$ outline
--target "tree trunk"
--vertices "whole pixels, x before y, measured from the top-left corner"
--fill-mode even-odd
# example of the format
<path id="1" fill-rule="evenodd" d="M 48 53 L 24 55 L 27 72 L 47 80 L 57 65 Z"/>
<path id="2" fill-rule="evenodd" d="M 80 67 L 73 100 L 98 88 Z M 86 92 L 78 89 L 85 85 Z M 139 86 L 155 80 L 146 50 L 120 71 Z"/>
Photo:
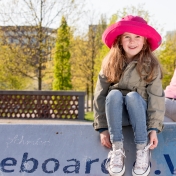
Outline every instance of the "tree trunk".
<path id="1" fill-rule="evenodd" d="M 90 111 L 89 110 L 89 87 L 87 83 L 86 86 L 86 91 L 87 95 L 86 104 L 86 112 Z"/>

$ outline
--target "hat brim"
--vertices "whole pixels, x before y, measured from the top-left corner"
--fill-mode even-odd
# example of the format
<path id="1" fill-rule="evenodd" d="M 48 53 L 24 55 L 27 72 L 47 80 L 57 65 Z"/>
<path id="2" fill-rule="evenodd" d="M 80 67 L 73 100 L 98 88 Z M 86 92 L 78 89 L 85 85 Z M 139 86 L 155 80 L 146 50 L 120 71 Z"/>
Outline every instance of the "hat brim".
<path id="1" fill-rule="evenodd" d="M 142 23 L 134 21 L 129 21 L 131 22 L 125 21 L 120 21 L 108 27 L 104 32 L 102 36 L 102 39 L 105 44 L 110 48 L 111 48 L 114 42 L 117 37 L 118 36 L 126 32 L 133 33 L 147 38 L 147 40 L 150 45 L 151 50 L 153 51 L 159 47 L 161 43 L 162 40 L 160 34 L 152 27 L 147 24 Z"/>

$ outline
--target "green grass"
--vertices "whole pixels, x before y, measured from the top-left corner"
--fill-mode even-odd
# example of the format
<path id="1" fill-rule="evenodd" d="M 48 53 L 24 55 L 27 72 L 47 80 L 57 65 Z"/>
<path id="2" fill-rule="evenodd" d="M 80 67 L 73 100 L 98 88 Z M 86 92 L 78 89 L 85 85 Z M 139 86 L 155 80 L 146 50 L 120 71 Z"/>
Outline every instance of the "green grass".
<path id="1" fill-rule="evenodd" d="M 85 115 L 85 120 L 89 121 L 93 121 L 94 120 L 93 113 L 94 112 L 86 112 Z"/>

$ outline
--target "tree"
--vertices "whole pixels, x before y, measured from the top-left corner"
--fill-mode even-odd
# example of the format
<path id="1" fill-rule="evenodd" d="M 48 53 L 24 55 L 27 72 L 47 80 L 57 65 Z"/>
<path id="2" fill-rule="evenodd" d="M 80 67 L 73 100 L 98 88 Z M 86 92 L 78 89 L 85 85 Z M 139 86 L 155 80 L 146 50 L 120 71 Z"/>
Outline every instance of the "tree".
<path id="1" fill-rule="evenodd" d="M 27 73 L 30 69 L 31 68 L 26 69 L 22 62 L 19 62 L 17 67 L 15 64 L 16 64 L 16 53 L 18 53 L 18 57 L 21 57 L 21 60 L 25 60 L 25 54 L 24 56 L 22 51 L 21 53 L 19 47 L 13 46 L 13 50 L 17 50 L 19 52 L 12 53 L 8 46 L 0 45 L 0 89 L 3 90 L 9 89 L 13 90 L 16 89 L 21 90 L 28 87 L 30 85 L 31 81 L 27 78 L 23 76 L 24 75 L 19 72 L 14 68 L 19 68 L 19 70 L 22 66 L 26 71 Z M 9 68 L 11 68 L 11 70 L 9 73 Z"/>
<path id="2" fill-rule="evenodd" d="M 101 40 L 102 36 L 101 38 L 103 32 L 107 26 L 106 21 L 107 20 L 102 17 L 104 16 L 102 16 L 100 21 L 98 25 L 90 25 L 89 28 L 89 38 L 88 42 L 89 48 L 86 49 L 89 49 L 91 54 L 90 61 L 90 66 L 91 74 L 90 79 L 91 85 L 90 83 L 91 101 L 91 111 L 93 111 L 93 101 L 94 97 L 93 97 L 95 85 L 95 67 L 96 58 L 98 57 L 100 50 L 103 46 L 103 44 Z"/>
<path id="3" fill-rule="evenodd" d="M 71 33 L 66 21 L 65 17 L 62 17 L 61 25 L 58 30 L 57 35 L 55 50 L 54 55 L 54 75 L 53 90 L 69 90 L 72 88 L 71 79 L 71 73 L 70 54 L 69 47 L 70 41 L 69 43 Z"/>
<path id="4" fill-rule="evenodd" d="M 72 80 L 73 89 L 76 90 L 81 90 L 86 91 L 86 97 L 87 105 L 86 107 L 88 112 L 90 94 L 91 76 L 91 61 L 90 63 L 91 54 L 88 48 L 88 44 L 87 39 L 86 41 L 87 36 L 78 36 L 74 38 L 71 49 L 71 63 L 72 67 L 71 71 L 72 75 Z"/>
<path id="5" fill-rule="evenodd" d="M 51 28 L 58 28 L 60 19 L 63 14 L 68 17 L 73 16 L 70 19 L 70 23 L 74 24 L 74 17 L 80 15 L 72 15 L 80 12 L 80 7 L 84 3 L 80 3 L 79 0 L 18 0 L 9 0 L 8 2 L 0 1 L 0 20 L 3 25 L 1 29 L 4 33 L 4 44 L 9 45 L 13 42 L 19 45 L 23 51 L 28 57 L 25 64 L 33 67 L 33 71 L 32 78 L 38 80 L 38 89 L 41 90 L 42 88 L 42 80 L 44 76 L 44 71 L 46 62 L 50 57 L 52 49 L 54 46 L 56 34 L 56 30 Z M 23 74 L 31 78 L 31 74 L 27 75 L 25 73 Z M 24 70 L 18 70 L 22 73 Z M 17 57 L 17 61 L 21 60 Z M 4 27 L 6 24 L 6 28 Z"/>
<path id="6" fill-rule="evenodd" d="M 163 68 L 164 73 L 163 82 L 162 80 L 163 86 L 164 89 L 170 82 L 173 75 L 174 70 L 176 67 L 176 32 L 173 31 L 173 32 L 167 34 L 165 40 L 162 45 L 161 48 L 159 55 L 158 55 Z"/>
<path id="7" fill-rule="evenodd" d="M 84 35 L 75 37 L 75 39 L 71 48 L 72 57 L 71 60 L 73 67 L 72 75 L 74 79 L 73 85 L 75 89 L 80 88 L 83 90 L 86 90 L 87 96 L 87 108 L 89 105 L 89 99 L 90 97 L 91 106 L 91 110 L 93 110 L 93 97 L 94 87 L 95 67 L 95 60 L 99 52 L 99 51 L 103 44 L 101 40 L 102 33 L 106 27 L 106 19 L 103 15 L 101 17 L 98 24 L 94 25 L 91 23 L 89 26 L 88 32 Z"/>

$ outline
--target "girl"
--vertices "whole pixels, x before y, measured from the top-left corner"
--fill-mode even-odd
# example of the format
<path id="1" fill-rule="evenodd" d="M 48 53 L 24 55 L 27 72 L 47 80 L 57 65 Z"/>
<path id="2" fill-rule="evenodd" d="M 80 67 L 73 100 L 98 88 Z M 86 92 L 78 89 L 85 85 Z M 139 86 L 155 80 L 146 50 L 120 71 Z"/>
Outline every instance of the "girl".
<path id="1" fill-rule="evenodd" d="M 161 43 L 161 37 L 155 29 L 148 25 L 144 19 L 138 16 L 128 15 L 120 20 L 120 21 L 108 27 L 104 32 L 102 36 L 102 40 L 110 49 L 109 53 L 104 59 L 102 63 L 102 68 L 99 74 L 94 96 L 94 128 L 100 132 L 100 138 L 102 145 L 113 149 L 109 152 L 108 157 L 110 160 L 107 164 L 107 169 L 111 176 L 122 176 L 125 171 L 125 167 L 124 163 L 125 153 L 123 146 L 123 141 L 122 126 L 132 125 L 134 133 L 134 141 L 136 145 L 136 161 L 132 171 L 132 176 L 147 176 L 150 171 L 150 163 L 149 159 L 150 154 L 149 149 L 153 149 L 157 147 L 158 142 L 157 135 L 158 132 L 162 131 L 163 127 L 164 112 L 165 108 L 164 99 L 164 94 L 161 81 L 162 74 L 158 60 L 152 53 Z M 148 142 L 148 135 L 149 137 L 149 145 Z"/>

